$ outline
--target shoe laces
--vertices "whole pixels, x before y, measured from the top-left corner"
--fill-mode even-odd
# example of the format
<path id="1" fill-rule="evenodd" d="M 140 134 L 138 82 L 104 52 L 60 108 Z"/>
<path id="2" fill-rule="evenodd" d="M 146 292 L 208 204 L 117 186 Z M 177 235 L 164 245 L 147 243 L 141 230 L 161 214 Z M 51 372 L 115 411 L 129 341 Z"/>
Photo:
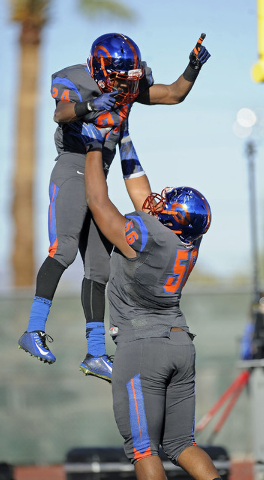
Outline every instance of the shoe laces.
<path id="1" fill-rule="evenodd" d="M 110 355 L 104 354 L 98 357 L 95 356 L 91 354 L 87 353 L 85 359 L 88 360 L 91 358 L 102 358 L 107 360 L 105 361 L 111 361 L 109 362 L 113 363 L 114 357 L 114 355 Z"/>
<path id="2" fill-rule="evenodd" d="M 44 347 L 48 349 L 47 344 L 46 346 L 46 342 L 47 340 L 50 344 L 51 343 L 53 342 L 53 338 L 49 335 L 47 333 L 43 332 L 39 331 L 41 332 L 37 332 L 40 338 L 41 342 Z"/>
<path id="3" fill-rule="evenodd" d="M 112 363 L 113 363 L 114 357 L 114 355 L 106 355 L 107 359 Z"/>

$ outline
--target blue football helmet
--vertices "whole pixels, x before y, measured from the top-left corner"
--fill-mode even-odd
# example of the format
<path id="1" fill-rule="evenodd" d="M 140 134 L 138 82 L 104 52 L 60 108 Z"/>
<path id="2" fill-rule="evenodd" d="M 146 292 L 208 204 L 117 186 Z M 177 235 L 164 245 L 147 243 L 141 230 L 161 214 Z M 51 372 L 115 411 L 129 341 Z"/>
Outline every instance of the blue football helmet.
<path id="1" fill-rule="evenodd" d="M 180 187 L 178 188 L 166 188 L 159 194 L 152 193 L 144 202 L 142 209 L 151 215 L 156 216 L 161 223 L 176 233 L 184 243 L 190 243 L 197 239 L 208 231 L 211 221 L 211 211 L 209 203 L 199 191 L 189 187 Z"/>
<path id="2" fill-rule="evenodd" d="M 116 104 L 121 105 L 127 104 L 135 100 L 139 92 L 139 81 L 145 73 L 141 63 L 141 54 L 139 49 L 133 40 L 123 34 L 113 33 L 108 33 L 99 37 L 93 42 L 87 62 L 88 69 L 90 74 L 95 81 L 102 92 L 106 92 L 119 91 Z"/>

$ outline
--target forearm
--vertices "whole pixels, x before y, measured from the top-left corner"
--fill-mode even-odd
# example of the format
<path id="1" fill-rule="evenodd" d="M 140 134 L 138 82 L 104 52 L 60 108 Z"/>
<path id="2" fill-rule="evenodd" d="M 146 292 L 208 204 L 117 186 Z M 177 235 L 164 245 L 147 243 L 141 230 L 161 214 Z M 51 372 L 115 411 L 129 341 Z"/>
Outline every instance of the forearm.
<path id="1" fill-rule="evenodd" d="M 81 119 L 87 123 L 94 120 L 96 116 L 95 112 L 92 110 L 84 109 L 85 105 L 79 106 L 83 104 L 88 102 L 82 102 L 78 103 L 67 101 L 60 101 L 57 105 L 55 110 L 53 119 L 57 123 L 68 123 L 75 122 Z"/>
<path id="2" fill-rule="evenodd" d="M 85 190 L 86 200 L 90 209 L 94 213 L 95 209 L 100 209 L 109 201 L 108 194 L 108 190 L 102 163 L 102 155 L 100 150 L 93 150 L 88 152 L 86 156 L 85 171 Z"/>
<path id="3" fill-rule="evenodd" d="M 130 136 L 128 129 L 128 118 L 122 127 L 119 142 L 119 147 L 121 164 L 123 176 L 125 180 L 130 178 L 139 177 L 145 173 L 139 159 L 133 143 Z"/>
<path id="4" fill-rule="evenodd" d="M 150 185 L 149 182 L 148 178 L 145 174 L 141 176 L 128 179 L 125 179 L 125 183 L 127 191 L 132 202 L 134 206 L 135 210 L 142 210 L 142 206 L 146 198 L 150 195 L 151 191 Z"/>
<path id="5" fill-rule="evenodd" d="M 121 132 L 119 143 L 121 164 L 122 168 L 123 176 L 128 193 L 136 211 L 137 210 L 141 210 L 143 203 L 148 195 L 151 193 L 150 186 L 148 179 L 139 160 L 128 130 L 128 118 L 123 125 Z"/>
<path id="6" fill-rule="evenodd" d="M 116 102 L 116 92 L 111 92 L 102 94 L 88 101 L 77 102 L 63 101 L 59 101 L 56 108 L 54 115 L 54 121 L 57 123 L 68 123 L 77 121 L 81 119 L 85 122 L 88 123 L 92 121 L 97 117 L 100 112 L 105 111 L 110 111 L 113 109 Z"/>
<path id="7" fill-rule="evenodd" d="M 67 123 L 74 122 L 78 120 L 77 116 L 76 116 L 74 108 L 75 104 L 74 102 L 64 101 L 60 101 L 57 105 L 54 113 L 54 117 L 53 118 L 56 123 Z"/>
<path id="8" fill-rule="evenodd" d="M 131 258 L 136 256 L 136 254 L 126 241 L 125 230 L 126 218 L 122 215 L 108 197 L 108 191 L 102 165 L 102 155 L 100 150 L 92 150 L 87 153 L 85 168 L 85 185 L 86 197 L 89 209 L 91 210 L 94 220 L 101 231 L 112 244 L 117 246 L 123 254 Z"/>
<path id="9" fill-rule="evenodd" d="M 210 54 L 202 44 L 206 34 L 201 34 L 201 35 L 195 47 L 191 52 L 189 56 L 189 63 L 181 76 L 176 81 L 169 85 L 159 84 L 153 85 L 144 91 L 136 100 L 140 103 L 152 105 L 153 104 L 177 104 L 182 102 L 190 92 L 197 78 L 204 63 L 210 58 Z"/>
<path id="10" fill-rule="evenodd" d="M 184 74 L 182 74 L 171 86 L 171 93 L 173 97 L 174 101 L 174 103 L 180 103 L 184 100 L 191 90 L 194 84 L 196 78 L 191 81 L 187 80 L 184 76 Z"/>
<path id="11" fill-rule="evenodd" d="M 171 105 L 180 103 L 184 100 L 191 90 L 194 84 L 195 80 L 191 81 L 186 80 L 182 74 L 177 80 L 170 85 L 156 84 L 149 88 L 149 104 L 164 104 Z"/>

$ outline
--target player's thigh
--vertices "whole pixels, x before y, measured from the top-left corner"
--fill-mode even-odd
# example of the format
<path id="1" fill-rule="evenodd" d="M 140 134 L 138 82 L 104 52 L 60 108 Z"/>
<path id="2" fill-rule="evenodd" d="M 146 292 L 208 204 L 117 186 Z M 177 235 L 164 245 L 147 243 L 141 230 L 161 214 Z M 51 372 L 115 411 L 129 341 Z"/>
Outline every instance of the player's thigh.
<path id="1" fill-rule="evenodd" d="M 107 283 L 109 277 L 110 269 L 110 255 L 112 251 L 113 246 L 100 231 L 91 217 L 89 228 L 85 233 L 83 230 L 80 245 L 80 250 L 82 250 L 82 257 L 84 261 L 85 277 L 103 284 Z M 85 248 L 85 242 L 84 240 L 86 234 L 87 236 L 87 244 Z"/>
<path id="2" fill-rule="evenodd" d="M 148 339 L 124 343 L 117 346 L 114 362 L 112 381 L 113 400 L 114 412 L 118 428 L 125 441 L 125 451 L 128 457 L 133 463 L 144 456 L 156 455 L 158 454 L 163 425 L 166 391 L 166 374 L 162 365 L 162 358 L 164 358 L 162 350 L 162 341 L 159 339 Z"/>
<path id="3" fill-rule="evenodd" d="M 49 225 L 49 233 L 51 246 L 56 244 L 56 253 L 52 256 L 66 265 L 70 264 L 74 259 L 78 251 L 79 238 L 87 212 L 88 208 L 86 201 L 85 194 L 84 176 L 77 173 L 78 167 L 72 165 L 69 161 L 71 157 L 67 156 L 65 160 L 59 160 L 56 165 L 51 175 L 50 188 Z"/>
<path id="4" fill-rule="evenodd" d="M 191 340 L 187 338 L 187 334 L 182 332 L 181 336 L 186 338 L 185 345 L 175 345 L 175 369 L 167 388 L 165 417 L 164 428 L 164 432 L 162 442 L 163 449 L 172 461 L 176 461 L 180 453 L 189 446 L 193 445 L 194 441 L 195 407 L 195 349 Z"/>

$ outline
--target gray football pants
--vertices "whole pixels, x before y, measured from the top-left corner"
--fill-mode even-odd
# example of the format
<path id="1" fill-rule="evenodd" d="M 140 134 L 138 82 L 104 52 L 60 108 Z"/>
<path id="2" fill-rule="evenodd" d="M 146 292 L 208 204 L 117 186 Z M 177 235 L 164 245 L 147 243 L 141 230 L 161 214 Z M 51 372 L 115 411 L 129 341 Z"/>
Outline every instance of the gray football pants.
<path id="1" fill-rule="evenodd" d="M 124 439 L 125 453 L 132 463 L 150 455 L 158 455 L 160 444 L 172 463 L 176 464 L 179 455 L 186 448 L 195 444 L 194 435 L 195 405 L 195 348 L 187 332 L 172 331 L 170 338 L 150 338 L 117 344 L 114 360 L 112 379 L 113 404 L 116 422 L 120 432 Z"/>
<path id="2" fill-rule="evenodd" d="M 60 263 L 66 268 L 73 263 L 77 255 L 79 248 L 84 265 L 85 278 L 98 282 L 102 284 L 106 284 L 109 277 L 109 260 L 112 246 L 108 240 L 99 231 L 92 218 L 86 202 L 84 179 L 85 155 L 72 153 L 67 153 L 59 155 L 51 175 L 50 184 L 49 230 L 50 246 L 50 251 L 49 255 Z"/>

